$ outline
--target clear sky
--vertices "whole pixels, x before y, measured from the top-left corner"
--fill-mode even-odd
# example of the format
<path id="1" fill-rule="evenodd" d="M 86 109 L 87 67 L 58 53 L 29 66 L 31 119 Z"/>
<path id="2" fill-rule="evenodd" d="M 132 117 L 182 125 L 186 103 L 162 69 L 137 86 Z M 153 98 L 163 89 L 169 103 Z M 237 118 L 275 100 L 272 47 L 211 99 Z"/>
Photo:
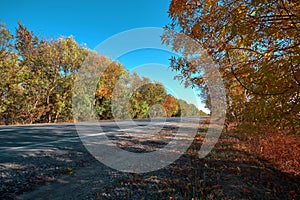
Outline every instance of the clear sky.
<path id="1" fill-rule="evenodd" d="M 72 35 L 79 44 L 86 44 L 88 48 L 93 49 L 101 42 L 118 33 L 135 28 L 150 27 L 163 27 L 170 21 L 167 12 L 171 0 L 113 0 L 109 1 L 105 0 L 43 0 L 1 0 L 0 7 L 0 20 L 6 24 L 7 28 L 14 32 L 18 20 L 37 35 L 54 38 L 61 36 L 68 36 Z M 172 78 L 174 74 L 168 67 L 170 54 L 165 52 L 148 50 L 134 52 L 124 56 L 118 60 L 129 70 L 134 70 L 145 76 L 149 76 L 153 80 L 157 80 L 167 85 L 169 92 L 173 91 L 172 93 L 178 98 L 184 99 L 190 103 L 194 103 L 198 107 L 205 110 L 200 103 L 200 98 L 196 98 L 192 89 L 185 89 L 180 85 L 178 81 L 173 81 Z M 162 76 L 163 70 L 167 76 Z M 148 63 L 157 63 L 152 65 Z"/>

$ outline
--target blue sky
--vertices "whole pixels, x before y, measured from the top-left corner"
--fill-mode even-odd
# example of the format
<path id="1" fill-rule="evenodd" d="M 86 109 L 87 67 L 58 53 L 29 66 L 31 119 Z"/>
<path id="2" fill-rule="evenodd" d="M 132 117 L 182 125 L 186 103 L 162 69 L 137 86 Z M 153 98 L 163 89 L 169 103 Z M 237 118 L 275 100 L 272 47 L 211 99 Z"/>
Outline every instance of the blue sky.
<path id="1" fill-rule="evenodd" d="M 18 20 L 37 35 L 53 38 L 72 35 L 79 44 L 86 44 L 88 48 L 93 49 L 100 43 L 114 35 L 130 29 L 146 27 L 163 27 L 170 21 L 167 12 L 171 0 L 130 0 L 126 1 L 118 0 L 113 1 L 99 0 L 77 0 L 72 1 L 54 0 L 48 1 L 26 0 L 2 0 L 0 8 L 0 20 L 6 24 L 7 28 L 14 32 Z M 145 76 L 149 76 L 153 80 L 157 80 L 168 85 L 168 91 L 173 91 L 174 95 L 196 105 L 205 111 L 204 106 L 200 104 L 200 97 L 195 98 L 195 93 L 190 89 L 186 89 L 177 82 L 171 79 L 176 74 L 168 68 L 170 53 L 152 50 L 146 50 L 144 51 L 135 51 L 123 56 L 118 60 L 129 70 L 134 70 Z M 148 63 L 156 63 L 152 65 Z"/>

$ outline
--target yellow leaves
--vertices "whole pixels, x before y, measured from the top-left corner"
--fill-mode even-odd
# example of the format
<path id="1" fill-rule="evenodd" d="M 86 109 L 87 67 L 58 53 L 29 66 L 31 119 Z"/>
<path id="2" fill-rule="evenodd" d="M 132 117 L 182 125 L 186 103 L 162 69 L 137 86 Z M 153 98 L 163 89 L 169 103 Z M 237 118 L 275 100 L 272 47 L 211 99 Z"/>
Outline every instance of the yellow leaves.
<path id="1" fill-rule="evenodd" d="M 271 59 L 271 54 L 266 52 L 264 55 L 264 59 L 267 61 L 270 61 Z"/>
<path id="2" fill-rule="evenodd" d="M 209 11 L 212 6 L 213 1 L 211 0 L 207 0 L 207 1 L 204 8 L 204 13 L 207 13 Z"/>
<path id="3" fill-rule="evenodd" d="M 246 14 L 246 9 L 245 11 L 246 7 L 246 4 L 242 3 L 237 10 L 238 15 L 239 14 L 243 14 L 242 13 Z"/>

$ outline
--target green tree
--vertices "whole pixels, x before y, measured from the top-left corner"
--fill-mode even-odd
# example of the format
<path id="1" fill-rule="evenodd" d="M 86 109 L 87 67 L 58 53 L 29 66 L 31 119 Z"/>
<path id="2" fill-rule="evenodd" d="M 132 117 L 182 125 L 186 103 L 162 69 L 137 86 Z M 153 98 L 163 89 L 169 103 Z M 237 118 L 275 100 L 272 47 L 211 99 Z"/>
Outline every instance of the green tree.
<path id="1" fill-rule="evenodd" d="M 71 100 L 72 90 L 75 74 L 80 67 L 87 54 L 86 49 L 80 47 L 72 37 L 60 38 L 51 41 L 41 40 L 31 32 L 23 25 L 20 23 L 16 33 L 16 50 L 18 53 L 19 60 L 18 64 L 22 69 L 22 79 L 20 83 L 23 91 L 23 100 L 18 102 L 20 106 L 22 115 L 19 115 L 21 121 L 26 123 L 41 122 L 45 121 L 50 122 L 56 122 L 62 114 L 61 120 L 67 120 L 71 119 Z"/>
<path id="2" fill-rule="evenodd" d="M 199 116 L 199 111 L 197 107 L 193 104 L 190 104 L 185 101 L 186 100 L 179 99 L 178 102 L 179 106 L 179 110 L 177 116 L 185 117 L 190 116 Z"/>
<path id="3" fill-rule="evenodd" d="M 87 53 L 87 49 L 79 46 L 72 37 L 64 38 L 59 38 L 55 40 L 47 40 L 38 38 L 34 33 L 29 31 L 25 26 L 19 23 L 15 36 L 11 35 L 2 23 L 0 30 L 1 34 L 1 57 L 0 62 L 2 83 L 0 92 L 1 102 L 0 108 L 1 119 L 5 124 L 44 122 L 56 122 L 58 119 L 63 120 L 68 120 L 72 118 L 71 109 L 71 97 L 74 78 L 76 72 L 81 65 Z"/>
<path id="4" fill-rule="evenodd" d="M 133 118 L 141 118 L 150 117 L 149 114 L 149 109 L 153 106 L 157 105 L 158 104 L 162 106 L 165 101 L 166 93 L 166 91 L 164 87 L 161 83 L 155 82 L 157 83 L 152 83 L 150 79 L 145 77 L 143 77 L 143 78 L 144 79 L 140 80 L 140 83 L 134 82 L 133 85 L 136 84 L 141 86 L 139 87 L 133 87 L 134 90 L 133 95 L 131 99 L 131 111 Z M 135 74 L 132 80 L 137 81 L 137 77 Z M 155 112 L 155 109 L 152 111 Z M 155 113 L 152 114 L 156 115 Z"/>
<path id="5" fill-rule="evenodd" d="M 48 63 L 46 64 L 51 67 L 49 68 L 47 77 L 48 77 L 51 86 L 48 92 L 50 100 L 50 109 L 47 115 L 49 122 L 57 122 L 57 120 L 72 120 L 72 96 L 73 88 L 75 77 L 79 69 L 83 64 L 84 61 L 89 53 L 88 49 L 77 44 L 73 37 L 62 38 L 62 37 L 50 42 L 50 52 L 44 54 Z"/>
<path id="6" fill-rule="evenodd" d="M 148 117 L 149 107 L 150 109 L 149 104 L 151 102 L 148 102 L 149 97 L 149 91 L 146 90 L 148 84 L 152 84 L 150 79 L 144 77 L 143 80 L 140 77 L 136 72 L 133 72 L 131 79 L 130 88 L 131 93 L 130 102 L 130 112 L 131 118 L 137 118 L 139 119 Z"/>

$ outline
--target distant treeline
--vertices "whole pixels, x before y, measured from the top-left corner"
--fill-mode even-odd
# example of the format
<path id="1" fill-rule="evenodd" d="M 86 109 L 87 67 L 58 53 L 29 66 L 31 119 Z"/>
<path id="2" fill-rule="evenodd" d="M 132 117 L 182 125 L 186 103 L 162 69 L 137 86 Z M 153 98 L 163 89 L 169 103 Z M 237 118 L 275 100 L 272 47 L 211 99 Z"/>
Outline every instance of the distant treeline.
<path id="1" fill-rule="evenodd" d="M 141 77 L 136 73 L 130 74 L 120 63 L 112 62 L 109 58 L 99 55 L 85 47 L 79 45 L 72 37 L 52 39 L 46 39 L 37 36 L 23 25 L 19 24 L 13 36 L 3 23 L 0 26 L 0 72 L 0 124 L 24 124 L 65 121 L 73 120 L 72 105 L 72 99 L 75 77 L 86 58 L 92 59 L 92 62 L 88 62 L 88 68 L 97 68 L 101 67 L 105 68 L 99 79 L 92 104 L 89 105 L 94 109 L 98 119 L 129 118 L 147 118 L 153 116 L 165 116 L 169 117 L 180 116 L 193 116 L 206 115 L 203 111 L 199 111 L 195 105 L 189 104 L 183 100 L 177 99 L 173 96 L 167 93 L 164 87 L 161 83 L 155 82 L 146 77 Z M 120 100 L 121 94 L 130 95 L 126 102 Z M 112 106 L 113 95 L 121 102 Z M 125 108 L 129 112 L 124 112 Z M 158 104 L 163 106 L 154 106 Z M 84 113 L 82 118 L 85 118 Z"/>

